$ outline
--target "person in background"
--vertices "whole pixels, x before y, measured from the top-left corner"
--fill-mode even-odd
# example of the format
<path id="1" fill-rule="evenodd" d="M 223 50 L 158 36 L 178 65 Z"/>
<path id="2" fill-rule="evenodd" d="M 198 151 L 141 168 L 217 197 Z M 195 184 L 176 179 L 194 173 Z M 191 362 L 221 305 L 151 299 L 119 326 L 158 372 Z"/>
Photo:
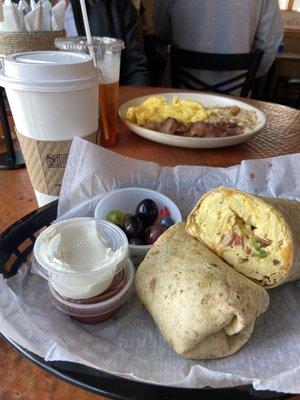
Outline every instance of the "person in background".
<path id="1" fill-rule="evenodd" d="M 212 53 L 248 53 L 254 49 L 259 49 L 265 52 L 258 71 L 257 76 L 264 75 L 272 65 L 283 37 L 283 29 L 277 0 L 158 0 L 154 0 L 153 19 L 155 33 L 160 39 L 176 45 L 180 48 L 193 51 Z M 200 71 L 194 75 L 209 84 L 216 84 L 239 74 L 239 72 Z"/>
<path id="2" fill-rule="evenodd" d="M 141 1 L 139 12 L 139 17 L 140 25 L 144 34 L 148 33 L 149 29 L 148 26 L 146 14 L 146 9 L 143 3 Z"/>
<path id="3" fill-rule="evenodd" d="M 122 53 L 121 60 L 120 81 L 120 85 L 139 86 L 146 86 L 149 82 L 149 78 L 146 58 L 144 53 L 142 39 L 138 25 L 137 14 L 131 0 L 86 0 L 87 10 L 90 26 L 92 36 L 105 36 L 112 37 L 124 40 L 126 46 Z M 65 19 L 65 28 L 68 36 L 85 36 L 84 25 L 79 0 L 70 0 L 67 4 Z"/>

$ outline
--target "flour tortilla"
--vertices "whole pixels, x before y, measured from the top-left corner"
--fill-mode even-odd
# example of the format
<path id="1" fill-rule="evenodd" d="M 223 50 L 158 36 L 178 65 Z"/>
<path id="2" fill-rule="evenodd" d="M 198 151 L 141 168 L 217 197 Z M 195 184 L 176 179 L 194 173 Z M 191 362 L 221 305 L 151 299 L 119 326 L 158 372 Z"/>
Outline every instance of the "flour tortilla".
<path id="1" fill-rule="evenodd" d="M 269 298 L 266 290 L 238 273 L 198 241 L 185 232 L 185 223 L 179 223 L 168 229 L 155 243 L 138 269 L 135 281 L 138 296 L 150 313 L 168 344 L 180 355 L 187 358 L 200 359 L 207 359 L 225 357 L 233 354 L 241 348 L 250 338 L 256 317 L 267 309 L 269 302 Z"/>

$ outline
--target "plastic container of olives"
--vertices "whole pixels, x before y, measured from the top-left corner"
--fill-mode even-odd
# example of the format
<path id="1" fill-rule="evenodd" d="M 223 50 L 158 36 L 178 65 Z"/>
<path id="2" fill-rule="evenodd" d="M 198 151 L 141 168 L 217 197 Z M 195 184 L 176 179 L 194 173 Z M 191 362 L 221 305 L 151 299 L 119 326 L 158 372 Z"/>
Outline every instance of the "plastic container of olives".
<path id="1" fill-rule="evenodd" d="M 182 216 L 177 206 L 171 199 L 157 191 L 149 189 L 136 187 L 130 187 L 112 191 L 103 196 L 96 206 L 94 216 L 98 219 L 106 219 L 107 215 L 113 210 L 119 210 L 125 213 L 131 214 L 135 214 L 136 208 L 141 201 L 145 199 L 150 199 L 155 202 L 159 211 L 164 207 L 168 208 L 171 217 L 175 223 L 182 221 Z M 137 265 L 141 262 L 151 247 L 151 245 L 143 244 L 141 245 L 129 244 L 129 254 L 134 264 Z"/>

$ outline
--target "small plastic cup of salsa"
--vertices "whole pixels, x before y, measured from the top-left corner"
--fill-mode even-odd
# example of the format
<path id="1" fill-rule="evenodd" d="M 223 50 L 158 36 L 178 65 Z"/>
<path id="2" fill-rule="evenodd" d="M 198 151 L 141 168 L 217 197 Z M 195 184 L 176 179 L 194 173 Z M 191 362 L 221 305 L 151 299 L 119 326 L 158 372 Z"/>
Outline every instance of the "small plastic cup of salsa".
<path id="1" fill-rule="evenodd" d="M 84 324 L 97 324 L 105 321 L 113 317 L 126 302 L 127 302 L 134 290 L 134 279 L 135 269 L 130 259 L 126 259 L 126 267 L 115 276 L 110 286 L 103 292 L 96 296 L 86 299 L 74 299 L 66 298 L 57 293 L 51 284 L 51 282 L 49 282 L 50 291 L 54 299 L 54 303 L 58 309 L 68 315 L 73 319 Z"/>

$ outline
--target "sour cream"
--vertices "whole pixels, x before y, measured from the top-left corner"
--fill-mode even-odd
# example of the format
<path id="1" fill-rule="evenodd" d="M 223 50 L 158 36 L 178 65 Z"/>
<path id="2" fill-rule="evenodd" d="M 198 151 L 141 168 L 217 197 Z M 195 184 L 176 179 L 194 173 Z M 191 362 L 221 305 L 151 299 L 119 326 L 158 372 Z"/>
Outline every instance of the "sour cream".
<path id="1" fill-rule="evenodd" d="M 105 221 L 97 220 L 93 218 L 75 218 L 54 224 L 45 230 L 37 239 L 34 248 L 34 253 L 35 259 L 34 266 L 38 273 L 51 282 L 52 286 L 60 295 L 73 299 L 85 299 L 98 295 L 107 289 L 110 285 L 114 277 L 124 266 L 124 261 L 128 256 L 128 242 L 126 237 L 122 230 L 116 226 Z"/>
<path id="2" fill-rule="evenodd" d="M 85 223 L 83 220 L 80 224 L 69 224 L 65 227 L 60 225 L 54 228 L 49 236 L 45 238 L 44 246 L 49 263 L 52 263 L 58 270 L 72 272 L 78 271 L 88 271 L 93 269 L 99 265 L 107 263 L 111 258 L 115 256 L 107 241 L 99 231 L 96 224 Z"/>

